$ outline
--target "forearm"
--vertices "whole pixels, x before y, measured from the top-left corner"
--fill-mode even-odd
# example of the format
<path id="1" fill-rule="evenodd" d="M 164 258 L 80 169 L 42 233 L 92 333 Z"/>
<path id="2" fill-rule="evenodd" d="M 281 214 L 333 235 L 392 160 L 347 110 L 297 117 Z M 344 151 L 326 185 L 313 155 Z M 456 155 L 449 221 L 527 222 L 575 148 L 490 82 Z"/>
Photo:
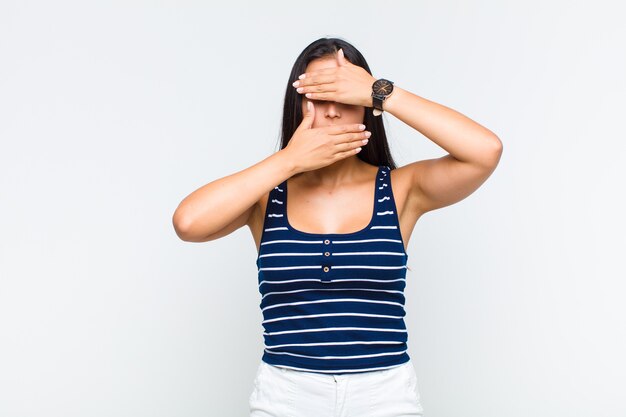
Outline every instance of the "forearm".
<path id="1" fill-rule="evenodd" d="M 418 131 L 441 147 L 458 160 L 484 165 L 491 165 L 499 154 L 502 145 L 499 139 L 493 132 L 453 109 L 426 99 L 394 85 L 394 91 L 384 102 L 383 109 Z"/>
<path id="2" fill-rule="evenodd" d="M 293 165 L 283 151 L 279 151 L 254 165 L 235 173 L 208 183 L 187 196 L 179 205 L 174 214 L 173 219 L 174 228 L 179 236 L 185 240 L 195 240 L 204 238 L 223 229 L 251 208 L 260 198 L 274 187 L 293 175 L 294 169 Z"/>

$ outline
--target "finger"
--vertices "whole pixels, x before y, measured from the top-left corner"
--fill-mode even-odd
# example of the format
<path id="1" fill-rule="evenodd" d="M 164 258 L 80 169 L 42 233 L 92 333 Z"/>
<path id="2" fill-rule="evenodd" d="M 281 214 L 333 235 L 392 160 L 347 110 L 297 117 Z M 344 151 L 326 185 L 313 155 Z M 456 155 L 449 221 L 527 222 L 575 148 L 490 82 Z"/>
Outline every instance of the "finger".
<path id="1" fill-rule="evenodd" d="M 343 124 L 339 125 L 334 125 L 325 127 L 326 133 L 335 135 L 353 132 L 361 132 L 365 130 L 366 126 L 363 124 Z"/>
<path id="2" fill-rule="evenodd" d="M 337 54 L 337 61 L 339 66 L 347 65 L 346 64 L 346 60 L 342 49 L 340 48 Z"/>
<path id="3" fill-rule="evenodd" d="M 339 152 L 334 155 L 336 159 L 343 159 L 345 158 L 359 153 L 362 149 L 361 147 L 355 147 L 357 148 L 352 148 L 346 151 Z"/>
<path id="4" fill-rule="evenodd" d="M 316 76 L 311 76 L 305 79 L 295 81 L 295 82 L 291 84 L 295 87 L 305 87 L 314 85 L 325 84 L 330 84 L 334 81 L 335 77 L 331 75 L 314 75 Z"/>
<path id="5" fill-rule="evenodd" d="M 371 132 L 365 131 L 363 132 L 354 132 L 337 135 L 333 136 L 333 143 L 340 146 L 346 146 L 346 144 L 350 144 L 355 143 L 360 144 L 364 144 L 363 141 L 371 136 Z"/>
<path id="6" fill-rule="evenodd" d="M 330 68 L 325 68 L 310 72 L 306 72 L 302 74 L 298 77 L 300 80 L 304 79 L 320 74 L 331 74 L 336 71 L 336 67 L 328 67 Z"/>
<path id="7" fill-rule="evenodd" d="M 302 120 L 301 125 L 304 129 L 310 129 L 312 126 L 314 119 L 315 111 L 314 104 L 309 100 L 307 100 L 307 110 L 306 110 Z"/>
<path id="8" fill-rule="evenodd" d="M 318 82 L 316 83 L 298 87 L 296 90 L 299 93 L 310 93 L 308 92 L 315 93 L 336 92 L 337 90 L 336 85 L 333 80 L 328 82 Z"/>
<path id="9" fill-rule="evenodd" d="M 311 92 L 305 93 L 306 98 L 313 100 L 333 101 L 337 101 L 335 99 L 335 91 L 330 91 L 332 92 Z"/>

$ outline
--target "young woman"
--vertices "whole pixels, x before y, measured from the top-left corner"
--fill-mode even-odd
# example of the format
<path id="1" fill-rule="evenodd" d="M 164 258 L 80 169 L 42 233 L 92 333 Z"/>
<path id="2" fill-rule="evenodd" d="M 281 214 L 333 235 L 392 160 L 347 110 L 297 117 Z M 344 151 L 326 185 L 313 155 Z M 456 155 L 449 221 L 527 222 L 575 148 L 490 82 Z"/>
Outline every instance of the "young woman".
<path id="1" fill-rule="evenodd" d="M 407 351 L 408 336 L 404 321 L 404 293 L 408 255 L 406 249 L 414 226 L 423 213 L 456 203 L 473 193 L 492 174 L 502 154 L 502 143 L 494 133 L 456 111 L 416 95 L 386 79 L 373 76 L 362 54 L 345 40 L 322 37 L 305 48 L 291 70 L 284 102 L 281 149 L 253 166 L 207 184 L 183 199 L 172 218 L 177 235 L 185 241 L 202 242 L 220 238 L 247 224 L 258 247 L 257 262 L 265 345 L 249 401 L 251 416 L 300 417 L 338 416 L 381 417 L 419 416 L 423 413 L 415 370 Z M 397 169 L 390 153 L 380 112 L 387 112 L 414 128 L 448 152 L 444 157 L 413 162 Z"/>

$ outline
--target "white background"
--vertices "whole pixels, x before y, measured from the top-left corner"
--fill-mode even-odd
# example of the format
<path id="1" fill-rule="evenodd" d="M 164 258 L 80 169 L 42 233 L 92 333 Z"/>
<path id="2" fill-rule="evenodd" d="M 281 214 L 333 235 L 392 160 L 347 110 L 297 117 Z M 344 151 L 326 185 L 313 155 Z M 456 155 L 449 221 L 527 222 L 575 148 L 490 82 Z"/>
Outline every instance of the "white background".
<path id="1" fill-rule="evenodd" d="M 352 2 L 151 2 L 125 1 L 87 2 L 1 1 L 0 15 L 0 416 L 83 417 L 244 416 L 263 347 L 253 238 L 247 226 L 220 240 L 198 244 L 178 240 L 170 217 L 183 197 L 202 185 L 255 164 L 277 150 L 283 97 L 292 63 L 306 45 L 323 36 L 342 37 L 363 52 L 375 76 L 389 78 L 402 88 L 461 112 L 496 133 L 505 146 L 499 167 L 481 188 L 465 200 L 421 217 L 410 239 L 407 302 L 409 343 L 426 417 L 625 416 L 626 337 L 624 184 L 626 67 L 624 13 L 620 2 L 524 1 L 366 1 Z M 398 165 L 444 155 L 445 151 L 415 130 L 386 113 L 387 133 Z"/>

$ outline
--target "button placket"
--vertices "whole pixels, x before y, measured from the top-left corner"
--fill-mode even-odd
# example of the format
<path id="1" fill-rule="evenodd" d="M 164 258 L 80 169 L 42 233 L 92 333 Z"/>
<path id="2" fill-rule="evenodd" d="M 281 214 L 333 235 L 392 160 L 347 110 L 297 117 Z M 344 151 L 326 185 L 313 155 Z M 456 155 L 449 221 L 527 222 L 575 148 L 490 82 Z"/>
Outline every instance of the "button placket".
<path id="1" fill-rule="evenodd" d="M 330 282 L 331 280 L 332 265 L 330 261 L 330 254 L 331 256 L 330 248 L 331 242 L 329 239 L 325 239 L 324 242 L 325 250 L 323 255 L 324 259 L 322 266 L 321 279 L 322 282 Z"/>

